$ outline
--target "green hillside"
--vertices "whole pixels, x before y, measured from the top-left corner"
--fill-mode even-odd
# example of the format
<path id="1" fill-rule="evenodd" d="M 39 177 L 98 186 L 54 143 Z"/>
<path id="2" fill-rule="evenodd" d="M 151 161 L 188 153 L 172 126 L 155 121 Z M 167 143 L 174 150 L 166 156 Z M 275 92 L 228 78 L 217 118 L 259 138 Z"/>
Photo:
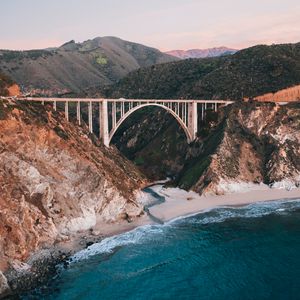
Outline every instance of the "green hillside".
<path id="1" fill-rule="evenodd" d="M 231 99 L 238 100 L 244 97 L 252 97 L 269 92 L 273 92 L 300 83 L 300 43 L 295 44 L 287 44 L 267 46 L 261 45 L 242 50 L 231 56 L 226 56 L 217 58 L 197 59 L 193 59 L 159 65 L 140 69 L 131 73 L 115 85 L 107 88 L 105 92 L 107 96 L 115 97 L 140 98 L 167 98 L 212 99 Z"/>

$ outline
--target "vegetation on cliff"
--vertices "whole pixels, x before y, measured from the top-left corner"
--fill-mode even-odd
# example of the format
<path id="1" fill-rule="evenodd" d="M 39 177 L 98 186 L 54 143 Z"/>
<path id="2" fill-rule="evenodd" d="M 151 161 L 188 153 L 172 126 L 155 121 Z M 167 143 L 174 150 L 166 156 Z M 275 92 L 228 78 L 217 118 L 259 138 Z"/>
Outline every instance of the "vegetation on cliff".
<path id="1" fill-rule="evenodd" d="M 1 72 L 1 69 L 0 71 L 0 96 L 8 96 L 9 94 L 8 88 L 14 84 L 14 81 L 9 77 Z"/>

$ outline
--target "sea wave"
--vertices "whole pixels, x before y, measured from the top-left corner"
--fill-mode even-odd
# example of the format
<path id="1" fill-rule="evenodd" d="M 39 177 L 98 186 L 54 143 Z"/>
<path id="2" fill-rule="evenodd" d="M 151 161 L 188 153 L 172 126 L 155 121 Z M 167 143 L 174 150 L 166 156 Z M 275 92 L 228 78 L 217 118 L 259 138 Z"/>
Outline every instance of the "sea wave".
<path id="1" fill-rule="evenodd" d="M 179 217 L 163 224 L 146 225 L 138 227 L 131 231 L 103 239 L 101 242 L 94 244 L 72 256 L 69 262 L 71 264 L 87 259 L 92 256 L 107 253 L 111 253 L 118 247 L 133 244 L 138 244 L 143 243 L 147 240 L 157 240 L 160 235 L 162 239 L 166 230 L 183 223 L 206 224 L 223 222 L 229 219 L 236 218 L 257 218 L 272 214 L 285 214 L 300 209 L 300 199 L 290 200 L 282 199 L 284 200 L 261 202 L 259 202 L 239 207 L 231 207 L 225 206 L 212 209 L 191 215 Z"/>
<path id="2" fill-rule="evenodd" d="M 162 234 L 164 225 L 154 225 L 146 225 L 138 227 L 128 232 L 117 235 L 103 239 L 101 242 L 94 244 L 83 250 L 78 252 L 70 258 L 70 263 L 71 263 L 80 261 L 94 255 L 105 253 L 111 253 L 117 247 L 132 244 L 137 244 L 141 243 L 145 241 L 145 239 L 149 239 L 153 238 L 153 235 Z"/>

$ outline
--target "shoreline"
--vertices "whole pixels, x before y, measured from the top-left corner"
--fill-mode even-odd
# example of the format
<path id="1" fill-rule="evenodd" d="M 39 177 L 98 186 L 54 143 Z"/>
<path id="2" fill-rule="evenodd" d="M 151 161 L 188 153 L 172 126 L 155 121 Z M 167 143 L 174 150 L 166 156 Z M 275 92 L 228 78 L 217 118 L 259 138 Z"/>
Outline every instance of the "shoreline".
<path id="1" fill-rule="evenodd" d="M 300 188 L 296 188 L 289 191 L 280 189 L 274 189 L 264 186 L 259 186 L 259 189 L 255 189 L 237 193 L 220 195 L 201 196 L 194 192 L 187 192 L 178 188 L 164 188 L 163 183 L 159 183 L 146 188 L 161 197 L 165 198 L 163 202 L 159 201 L 147 207 L 147 212 L 140 217 L 133 220 L 132 222 L 122 221 L 116 223 L 108 224 L 97 222 L 96 226 L 90 230 L 80 232 L 71 236 L 67 241 L 63 241 L 47 249 L 41 249 L 32 254 L 29 260 L 23 265 L 31 267 L 26 270 L 11 270 L 3 273 L 6 275 L 14 295 L 21 295 L 43 285 L 53 278 L 56 274 L 56 266 L 62 264 L 67 267 L 69 258 L 78 252 L 89 247 L 93 244 L 101 242 L 103 239 L 121 234 L 135 229 L 142 226 L 156 224 L 155 219 L 161 221 L 161 224 L 180 218 L 184 218 L 203 213 L 209 210 L 221 207 L 233 208 L 261 202 L 268 202 L 282 200 L 290 201 L 300 199 Z M 144 203 L 146 209 L 147 204 Z"/>
<path id="2" fill-rule="evenodd" d="M 187 191 L 177 188 L 172 188 L 164 187 L 164 182 L 159 182 L 144 189 L 149 189 L 159 197 L 164 199 L 163 203 L 159 200 L 153 204 L 144 204 L 145 212 L 141 217 L 135 219 L 131 222 L 123 221 L 109 224 L 100 222 L 97 222 L 93 229 L 89 231 L 85 231 L 75 236 L 68 241 L 58 243 L 59 250 L 68 251 L 71 255 L 88 247 L 89 244 L 93 244 L 101 241 L 106 238 L 122 234 L 130 231 L 142 226 L 154 224 L 161 224 L 172 221 L 178 218 L 183 218 L 203 213 L 210 210 L 222 207 L 229 208 L 239 207 L 262 202 L 269 202 L 282 200 L 289 201 L 300 200 L 300 188 L 295 188 L 289 191 L 284 189 L 276 189 L 263 185 L 257 186 L 260 188 L 241 192 L 231 193 L 223 195 L 214 195 L 202 196 L 192 191 Z M 153 220 L 158 218 L 158 223 Z"/>
<path id="3" fill-rule="evenodd" d="M 165 202 L 151 207 L 150 206 L 149 211 L 154 217 L 166 222 L 181 217 L 192 215 L 220 207 L 238 207 L 261 202 L 268 202 L 282 200 L 290 201 L 300 199 L 300 188 L 295 188 L 289 191 L 287 190 L 270 188 L 266 186 L 259 186 L 259 188 L 242 192 L 220 195 L 213 195 L 201 196 L 193 191 L 187 192 L 177 188 L 154 187 L 154 191 L 159 195 L 165 197 Z"/>

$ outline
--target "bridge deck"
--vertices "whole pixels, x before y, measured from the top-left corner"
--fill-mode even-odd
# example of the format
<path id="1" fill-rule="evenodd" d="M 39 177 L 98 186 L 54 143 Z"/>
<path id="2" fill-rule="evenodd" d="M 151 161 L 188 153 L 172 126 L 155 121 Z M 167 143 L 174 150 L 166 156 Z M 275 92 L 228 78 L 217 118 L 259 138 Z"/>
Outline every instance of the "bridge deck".
<path id="1" fill-rule="evenodd" d="M 52 101 L 61 102 L 95 102 L 102 102 L 105 100 L 109 102 L 118 102 L 123 101 L 127 102 L 144 103 L 171 103 L 169 102 L 178 103 L 194 103 L 192 102 L 201 103 L 210 103 L 225 104 L 229 104 L 234 103 L 234 101 L 224 100 L 204 100 L 182 99 L 130 99 L 126 99 L 122 98 L 118 99 L 94 98 L 67 98 L 39 97 L 40 98 L 34 97 L 17 97 L 16 99 L 20 100 L 33 101 L 42 102 L 40 101 L 49 102 L 54 102 Z"/>

